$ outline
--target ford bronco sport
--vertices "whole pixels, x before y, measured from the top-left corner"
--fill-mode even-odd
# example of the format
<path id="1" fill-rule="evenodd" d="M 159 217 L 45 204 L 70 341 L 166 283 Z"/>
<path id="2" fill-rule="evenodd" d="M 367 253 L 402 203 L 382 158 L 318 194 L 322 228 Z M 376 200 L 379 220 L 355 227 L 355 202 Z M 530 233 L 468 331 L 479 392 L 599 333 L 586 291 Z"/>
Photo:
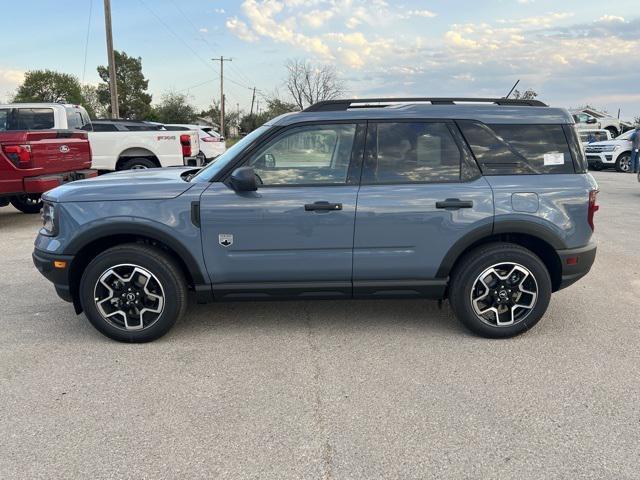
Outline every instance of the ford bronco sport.
<path id="1" fill-rule="evenodd" d="M 199 302 L 275 298 L 413 298 L 448 299 L 456 316 L 471 330 L 486 337 L 512 337 L 534 326 L 547 310 L 551 293 L 568 286 L 589 272 L 597 251 L 592 239 L 597 187 L 587 168 L 570 113 L 536 101 L 498 99 L 401 98 L 323 101 L 300 112 L 277 117 L 248 135 L 204 169 L 175 168 L 115 173 L 58 187 L 44 195 L 43 226 L 35 240 L 34 264 L 54 285 L 59 296 L 75 305 L 101 333 L 119 341 L 146 342 L 164 335 L 185 311 L 189 289 Z"/>

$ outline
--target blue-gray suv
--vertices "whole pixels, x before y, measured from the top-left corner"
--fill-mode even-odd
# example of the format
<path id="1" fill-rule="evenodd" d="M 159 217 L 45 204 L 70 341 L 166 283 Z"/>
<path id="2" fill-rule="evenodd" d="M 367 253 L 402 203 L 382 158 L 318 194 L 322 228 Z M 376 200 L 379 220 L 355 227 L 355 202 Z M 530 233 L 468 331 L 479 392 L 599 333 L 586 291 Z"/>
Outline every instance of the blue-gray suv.
<path id="1" fill-rule="evenodd" d="M 54 284 L 59 297 L 74 304 L 100 332 L 116 340 L 132 342 L 152 341 L 167 332 L 185 311 L 189 294 L 199 302 L 254 299 L 391 298 L 448 299 L 456 316 L 471 330 L 486 337 L 512 337 L 534 326 L 546 312 L 552 292 L 565 288 L 589 272 L 597 251 L 592 239 L 598 186 L 588 171 L 570 113 L 535 101 L 501 99 L 403 98 L 323 101 L 297 113 L 283 115 L 254 130 L 204 169 L 174 168 L 115 173 L 58 187 L 44 195 L 43 226 L 36 239 L 33 259 L 38 269 Z"/>

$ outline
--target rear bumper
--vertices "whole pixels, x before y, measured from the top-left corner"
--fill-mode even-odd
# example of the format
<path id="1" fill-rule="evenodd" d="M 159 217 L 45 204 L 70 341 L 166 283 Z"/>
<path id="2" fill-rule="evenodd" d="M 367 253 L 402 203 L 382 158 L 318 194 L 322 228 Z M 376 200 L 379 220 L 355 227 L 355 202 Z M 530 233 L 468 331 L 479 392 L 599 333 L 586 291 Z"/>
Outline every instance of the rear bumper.
<path id="1" fill-rule="evenodd" d="M 205 157 L 203 154 L 199 154 L 193 157 L 185 157 L 184 160 L 184 165 L 187 166 L 200 167 L 204 166 L 207 162 Z"/>
<path id="2" fill-rule="evenodd" d="M 587 246 L 576 249 L 560 250 L 557 251 L 562 267 L 562 271 L 561 282 L 557 289 L 558 290 L 568 287 L 586 275 L 590 270 L 595 260 L 597 248 L 595 242 L 590 242 Z"/>
<path id="3" fill-rule="evenodd" d="M 33 250 L 32 257 L 35 266 L 42 275 L 54 284 L 56 292 L 60 298 L 68 302 L 73 302 L 70 286 L 69 272 L 69 268 L 74 257 L 69 255 L 61 255 L 53 254 L 36 249 Z M 56 268 L 53 261 L 66 261 L 66 268 Z"/>
<path id="4" fill-rule="evenodd" d="M 42 193 L 69 182 L 76 180 L 89 178 L 97 176 L 97 170 L 86 169 L 32 177 L 23 178 L 23 187 L 25 193 Z"/>

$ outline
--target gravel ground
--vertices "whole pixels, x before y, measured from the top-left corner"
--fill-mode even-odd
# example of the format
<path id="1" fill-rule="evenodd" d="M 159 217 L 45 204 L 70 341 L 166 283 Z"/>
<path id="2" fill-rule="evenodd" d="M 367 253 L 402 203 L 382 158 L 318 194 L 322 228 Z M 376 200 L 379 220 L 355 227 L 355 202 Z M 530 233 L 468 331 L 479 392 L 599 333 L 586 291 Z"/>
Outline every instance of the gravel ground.
<path id="1" fill-rule="evenodd" d="M 187 315 L 167 336 L 151 344 L 127 345 L 107 340 L 55 295 L 53 288 L 33 267 L 30 256 L 39 218 L 18 213 L 11 206 L 0 209 L 1 267 L 0 287 L 0 478 L 202 478 L 311 479 L 392 478 L 609 479 L 640 478 L 640 357 L 639 353 L 640 239 L 640 186 L 632 175 L 598 172 L 601 210 L 596 217 L 599 251 L 593 271 L 578 284 L 554 295 L 546 317 L 532 331 L 512 340 L 492 341 L 472 336 L 456 322 L 446 304 L 441 311 L 433 301 L 331 301 L 236 303 L 190 307 Z"/>

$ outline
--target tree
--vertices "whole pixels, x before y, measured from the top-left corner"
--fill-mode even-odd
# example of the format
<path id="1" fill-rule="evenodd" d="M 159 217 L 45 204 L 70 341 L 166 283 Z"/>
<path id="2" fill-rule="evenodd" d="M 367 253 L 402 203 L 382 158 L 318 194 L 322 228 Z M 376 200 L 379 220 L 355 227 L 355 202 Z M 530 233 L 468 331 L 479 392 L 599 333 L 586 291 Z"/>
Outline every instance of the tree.
<path id="1" fill-rule="evenodd" d="M 283 114 L 296 111 L 298 108 L 296 104 L 284 101 L 277 97 L 277 94 L 272 97 L 265 99 L 267 106 L 265 110 L 259 114 L 256 113 L 248 114 L 241 118 L 240 123 L 240 130 L 245 133 L 249 133 L 271 119 Z"/>
<path id="2" fill-rule="evenodd" d="M 142 70 L 142 62 L 141 58 L 130 57 L 124 52 L 114 51 L 120 116 L 126 118 L 144 120 L 148 117 L 151 112 L 151 104 L 152 96 L 147 93 L 148 85 L 148 81 L 144 76 Z M 111 109 L 110 102 L 109 79 L 109 72 L 108 67 L 103 66 L 99 66 L 97 70 L 100 77 L 104 82 L 98 86 L 98 98 L 110 114 Z"/>
<path id="3" fill-rule="evenodd" d="M 82 103 L 83 99 L 79 80 L 75 76 L 50 70 L 35 70 L 29 71 L 25 74 L 24 82 L 18 88 L 15 96 L 13 102 L 51 102 L 55 103 L 62 102 L 78 104 Z"/>
<path id="4" fill-rule="evenodd" d="M 532 89 L 530 88 L 522 92 L 521 92 L 517 89 L 513 91 L 512 96 L 513 99 L 528 100 L 534 100 L 538 95 L 539 94 Z"/>
<path id="5" fill-rule="evenodd" d="M 85 84 L 81 86 L 82 99 L 82 103 L 92 119 L 100 118 L 104 118 L 108 116 L 107 110 L 102 103 L 99 102 L 97 87 L 90 84 Z"/>
<path id="6" fill-rule="evenodd" d="M 153 119 L 162 123 L 180 123 L 185 124 L 192 123 L 195 119 L 197 115 L 195 109 L 190 103 L 186 95 L 174 92 L 167 92 L 162 95 L 162 100 L 157 106 L 153 108 Z"/>
<path id="7" fill-rule="evenodd" d="M 339 96 L 345 91 L 342 82 L 338 79 L 335 67 L 330 65 L 322 65 L 316 66 L 306 61 L 298 59 L 294 59 L 287 62 L 286 67 L 288 71 L 288 75 L 285 81 L 285 86 L 292 98 L 295 105 L 301 110 L 308 106 L 320 101 L 333 99 Z"/>

